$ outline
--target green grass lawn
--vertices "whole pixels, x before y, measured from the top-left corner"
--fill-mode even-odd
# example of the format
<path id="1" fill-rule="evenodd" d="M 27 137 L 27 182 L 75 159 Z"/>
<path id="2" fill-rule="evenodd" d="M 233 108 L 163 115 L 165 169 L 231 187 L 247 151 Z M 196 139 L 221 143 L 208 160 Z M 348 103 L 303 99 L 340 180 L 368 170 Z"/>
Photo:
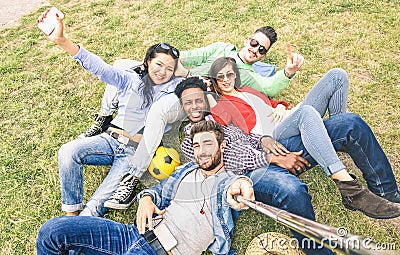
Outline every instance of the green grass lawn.
<path id="1" fill-rule="evenodd" d="M 97 54 L 110 64 L 121 58 L 141 60 L 148 46 L 165 40 L 180 49 L 191 49 L 219 41 L 230 42 L 240 47 L 247 36 L 260 26 L 270 25 L 277 29 L 279 39 L 270 51 L 266 60 L 282 69 L 286 61 L 285 43 L 291 41 L 294 51 L 304 55 L 306 62 L 295 79 L 277 98 L 286 100 L 293 104 L 300 102 L 310 88 L 329 68 L 340 67 L 348 71 L 350 78 L 348 110 L 362 116 L 371 126 L 392 164 L 398 183 L 400 179 L 400 149 L 398 145 L 400 118 L 398 103 L 400 92 L 399 72 L 400 66 L 399 1 L 348 0 L 250 1 L 207 0 L 183 1 L 177 0 L 153 1 L 93 0 L 84 1 L 72 0 L 49 1 L 64 12 L 66 28 L 69 38 Z M 88 127 L 94 113 L 98 111 L 105 85 L 84 70 L 64 52 L 46 39 L 36 27 L 36 20 L 44 8 L 23 17 L 17 26 L 0 29 L 0 132 L 2 140 L 0 147 L 0 254 L 35 254 L 35 241 L 38 229 L 47 219 L 62 215 L 57 163 L 57 151 L 61 145 L 73 139 Z M 341 203 L 336 187 L 320 168 L 315 168 L 301 177 L 308 185 L 313 198 L 318 222 L 346 228 L 351 232 L 370 238 L 382 243 L 393 243 L 400 249 L 400 230 L 392 226 L 391 221 L 373 220 L 359 213 L 346 210 Z M 252 238 L 266 230 L 289 233 L 288 229 L 256 212 L 250 210 L 240 215 L 233 245 L 242 255 Z M 107 167 L 87 167 L 85 174 L 86 198 L 90 196 L 107 172 Z M 130 224 L 135 216 L 135 207 L 124 212 L 113 211 L 105 217 Z M 360 172 L 346 159 L 350 170 L 360 177 Z"/>

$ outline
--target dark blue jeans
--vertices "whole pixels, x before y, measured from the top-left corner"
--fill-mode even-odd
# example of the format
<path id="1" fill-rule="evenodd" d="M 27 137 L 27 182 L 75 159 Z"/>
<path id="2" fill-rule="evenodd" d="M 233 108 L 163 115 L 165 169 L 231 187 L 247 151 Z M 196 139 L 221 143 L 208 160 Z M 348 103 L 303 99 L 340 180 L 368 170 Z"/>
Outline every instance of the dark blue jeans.
<path id="1" fill-rule="evenodd" d="M 297 177 L 293 175 L 287 170 L 272 164 L 270 166 L 258 169 L 248 173 L 247 176 L 252 179 L 256 200 L 283 210 L 290 212 L 308 219 L 315 220 L 314 210 L 311 201 L 311 196 L 308 192 L 307 185 Z M 317 243 L 296 232 L 292 231 L 294 238 L 296 238 L 299 245 L 308 254 L 334 254 L 328 249 L 323 247 Z"/>
<path id="2" fill-rule="evenodd" d="M 366 181 L 369 189 L 374 193 L 381 196 L 392 193 L 397 191 L 398 189 L 391 165 L 368 124 L 364 122 L 360 116 L 350 113 L 343 113 L 331 117 L 324 121 L 329 136 L 336 151 L 340 151 L 348 153 L 353 160 L 356 166 L 361 170 L 363 177 Z M 303 156 L 312 164 L 311 168 L 318 164 L 315 161 L 308 153 L 305 149 L 301 141 L 300 137 L 292 137 L 279 141 L 290 151 L 295 151 L 304 150 Z"/>
<path id="3" fill-rule="evenodd" d="M 86 255 L 94 255 L 107 254 L 112 255 L 156 255 L 156 253 L 146 241 L 138 232 L 134 225 L 127 225 L 102 218 L 97 217 L 79 216 L 74 217 L 62 217 L 50 219 L 41 228 L 39 232 L 36 244 L 37 248 L 37 255 L 60 255 L 58 254 L 69 255 L 69 250 L 73 250 L 78 254 L 82 253 Z"/>
<path id="4" fill-rule="evenodd" d="M 370 190 L 378 195 L 382 195 L 394 192 L 398 189 L 391 166 L 386 156 L 368 125 L 357 115 L 350 113 L 343 113 L 331 117 L 323 122 L 336 151 L 340 151 L 347 152 L 352 158 L 359 169 L 361 170 Z M 275 165 L 270 165 L 267 169 L 263 168 L 247 173 L 253 182 L 256 200 L 309 219 L 315 220 L 315 215 L 311 201 L 311 197 L 308 192 L 307 185 L 287 170 Z M 303 156 L 311 163 L 311 168 L 317 165 L 316 161 L 309 155 L 303 144 L 300 136 L 295 136 L 279 141 L 290 151 L 295 151 L 304 150 Z M 292 232 L 300 245 L 304 242 L 303 250 L 308 254 L 333 254 L 328 248 L 318 249 L 308 249 L 308 247 L 319 247 L 318 243 L 315 246 L 298 233 Z"/>

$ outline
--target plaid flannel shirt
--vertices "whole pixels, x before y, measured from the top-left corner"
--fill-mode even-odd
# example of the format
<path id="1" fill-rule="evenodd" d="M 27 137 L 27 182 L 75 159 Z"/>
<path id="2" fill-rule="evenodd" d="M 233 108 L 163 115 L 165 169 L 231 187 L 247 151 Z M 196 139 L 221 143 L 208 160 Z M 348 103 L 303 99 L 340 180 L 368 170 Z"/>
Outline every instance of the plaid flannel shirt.
<path id="1" fill-rule="evenodd" d="M 223 158 L 226 170 L 234 172 L 236 174 L 243 175 L 250 171 L 269 165 L 265 152 L 262 150 L 260 140 L 262 135 L 250 134 L 251 135 L 246 134 L 237 127 L 233 125 L 227 125 L 229 126 L 224 126 L 225 138 L 227 145 L 224 151 Z M 184 139 L 181 145 L 181 149 L 186 158 L 187 161 L 194 161 L 194 155 L 192 143 L 189 134 Z M 190 132 L 190 124 L 184 128 L 187 134 Z"/>

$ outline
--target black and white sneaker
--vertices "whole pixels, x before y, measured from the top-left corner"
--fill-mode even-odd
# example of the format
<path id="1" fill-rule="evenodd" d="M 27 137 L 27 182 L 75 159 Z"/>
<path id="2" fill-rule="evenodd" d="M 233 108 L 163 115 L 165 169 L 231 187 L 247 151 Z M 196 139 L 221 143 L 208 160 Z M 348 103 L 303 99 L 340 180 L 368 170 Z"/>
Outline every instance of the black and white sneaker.
<path id="1" fill-rule="evenodd" d="M 82 138 L 94 136 L 100 134 L 103 130 L 105 126 L 109 125 L 112 119 L 112 115 L 106 116 L 101 116 L 97 114 L 95 114 L 94 122 L 92 124 L 88 129 L 78 136 L 79 139 L 83 139 Z"/>
<path id="2" fill-rule="evenodd" d="M 136 188 L 139 182 L 139 179 L 129 173 L 125 173 L 121 180 L 117 189 L 104 204 L 104 207 L 108 208 L 117 209 L 123 210 L 128 208 L 134 202 L 136 195 Z"/>

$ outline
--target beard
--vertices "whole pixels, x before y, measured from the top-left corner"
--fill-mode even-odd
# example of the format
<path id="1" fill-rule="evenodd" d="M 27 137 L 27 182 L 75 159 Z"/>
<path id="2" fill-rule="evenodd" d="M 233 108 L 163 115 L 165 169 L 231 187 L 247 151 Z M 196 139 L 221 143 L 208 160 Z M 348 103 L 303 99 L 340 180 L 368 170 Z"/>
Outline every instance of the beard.
<path id="1" fill-rule="evenodd" d="M 210 155 L 202 154 L 195 157 L 196 161 L 199 165 L 202 170 L 206 171 L 210 171 L 216 168 L 221 162 L 221 153 L 219 150 L 213 155 L 211 155 L 211 159 L 205 163 L 202 163 L 201 165 L 199 158 L 202 157 L 210 156 Z"/>

